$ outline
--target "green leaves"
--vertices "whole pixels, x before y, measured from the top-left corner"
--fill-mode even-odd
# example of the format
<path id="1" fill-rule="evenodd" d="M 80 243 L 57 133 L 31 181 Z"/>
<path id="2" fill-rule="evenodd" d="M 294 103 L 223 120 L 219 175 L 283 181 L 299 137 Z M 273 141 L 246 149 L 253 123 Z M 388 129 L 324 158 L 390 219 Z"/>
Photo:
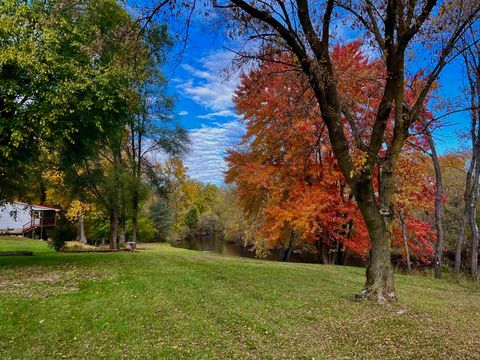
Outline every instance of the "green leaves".
<path id="1" fill-rule="evenodd" d="M 72 164 L 95 152 L 108 133 L 123 126 L 131 110 L 130 98 L 134 90 L 135 72 L 133 59 L 139 46 L 132 38 L 138 36 L 134 22 L 123 8 L 113 0 L 88 1 L 75 3 L 54 0 L 46 1 L 34 0 L 29 2 L 8 0 L 0 3 L 0 151 L 1 156 L 0 173 L 3 178 L 17 177 L 20 169 L 36 160 L 41 148 L 60 152 L 62 161 L 66 164 Z M 7 187 L 5 182 L 0 190 L 0 198 L 9 198 L 21 195 L 17 186 Z"/>

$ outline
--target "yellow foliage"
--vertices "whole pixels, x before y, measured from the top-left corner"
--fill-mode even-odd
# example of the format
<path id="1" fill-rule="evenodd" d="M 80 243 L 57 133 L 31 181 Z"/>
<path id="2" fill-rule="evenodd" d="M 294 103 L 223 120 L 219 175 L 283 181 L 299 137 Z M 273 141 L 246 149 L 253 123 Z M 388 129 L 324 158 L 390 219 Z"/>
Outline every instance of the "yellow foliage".
<path id="1" fill-rule="evenodd" d="M 93 205 L 84 203 L 78 200 L 74 200 L 67 209 L 66 214 L 65 214 L 68 219 L 72 221 L 77 220 L 79 216 L 83 215 L 87 212 L 93 210 Z"/>

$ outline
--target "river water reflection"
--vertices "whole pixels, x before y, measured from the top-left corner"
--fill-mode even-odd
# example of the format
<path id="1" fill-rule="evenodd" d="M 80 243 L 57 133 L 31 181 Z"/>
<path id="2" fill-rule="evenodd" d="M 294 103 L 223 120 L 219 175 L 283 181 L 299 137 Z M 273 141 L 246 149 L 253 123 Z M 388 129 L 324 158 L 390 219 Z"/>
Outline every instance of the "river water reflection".
<path id="1" fill-rule="evenodd" d="M 177 247 L 206 252 L 214 252 L 222 255 L 254 258 L 254 252 L 240 244 L 228 242 L 224 241 L 222 237 L 215 234 L 207 234 L 209 235 L 197 236 L 191 236 L 173 243 L 173 246 Z"/>
<path id="2" fill-rule="evenodd" d="M 233 243 L 224 241 L 222 237 L 215 234 L 207 234 L 209 235 L 197 236 L 193 236 L 174 242 L 172 246 L 206 252 L 212 252 L 227 256 L 242 257 L 255 258 L 255 251 L 252 249 L 244 247 L 241 243 Z M 294 251 L 291 255 L 288 261 L 292 262 L 315 263 L 320 263 L 320 260 L 316 254 L 306 253 Z M 271 254 L 264 260 L 272 260 L 276 262 L 277 258 L 276 254 Z"/>

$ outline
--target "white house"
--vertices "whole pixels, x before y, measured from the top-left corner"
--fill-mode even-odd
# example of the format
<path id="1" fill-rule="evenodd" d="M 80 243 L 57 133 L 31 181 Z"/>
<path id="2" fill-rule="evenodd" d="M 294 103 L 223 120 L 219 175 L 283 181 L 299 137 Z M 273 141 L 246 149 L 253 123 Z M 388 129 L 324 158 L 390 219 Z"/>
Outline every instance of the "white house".
<path id="1" fill-rule="evenodd" d="M 56 213 L 60 210 L 52 207 L 33 205 L 21 202 L 14 202 L 0 204 L 0 234 L 30 235 L 32 237 L 45 238 L 46 230 L 55 228 L 56 223 Z"/>

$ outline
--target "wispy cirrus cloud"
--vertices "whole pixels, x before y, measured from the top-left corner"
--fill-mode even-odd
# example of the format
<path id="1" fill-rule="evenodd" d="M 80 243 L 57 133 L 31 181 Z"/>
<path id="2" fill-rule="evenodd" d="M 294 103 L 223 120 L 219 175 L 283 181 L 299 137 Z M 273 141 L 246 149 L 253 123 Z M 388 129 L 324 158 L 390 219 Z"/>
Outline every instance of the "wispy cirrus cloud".
<path id="1" fill-rule="evenodd" d="M 239 115 L 231 110 L 223 110 L 215 112 L 206 114 L 207 115 L 201 115 L 197 116 L 198 118 L 203 119 L 211 119 L 221 117 L 234 118 L 239 119 L 242 117 Z"/>
<path id="2" fill-rule="evenodd" d="M 239 82 L 239 77 L 238 72 L 229 72 L 226 77 L 225 69 L 231 64 L 234 54 L 226 50 L 219 50 L 210 53 L 199 59 L 196 65 L 186 64 L 182 65 L 183 70 L 190 75 L 190 79 L 177 85 L 177 88 L 187 97 L 211 111 L 224 111 L 232 108 L 233 104 L 232 100 L 236 87 Z"/>
<path id="3" fill-rule="evenodd" d="M 220 184 L 224 182 L 224 172 L 226 169 L 226 164 L 224 159 L 227 149 L 236 145 L 240 140 L 241 136 L 246 132 L 243 124 L 237 120 L 221 123 L 214 123 L 210 125 L 203 125 L 199 128 L 190 130 L 189 132 L 191 143 L 191 149 L 183 161 L 188 168 L 190 176 L 202 182 Z"/>
<path id="4" fill-rule="evenodd" d="M 183 160 L 191 177 L 200 181 L 218 184 L 222 184 L 224 180 L 224 172 L 226 168 L 225 157 L 227 149 L 239 144 L 241 136 L 245 133 L 244 125 L 239 121 L 241 117 L 234 112 L 232 99 L 239 80 L 239 72 L 226 72 L 226 68 L 231 64 L 234 54 L 225 50 L 217 50 L 207 54 L 194 63 L 182 65 L 183 73 L 181 77 L 174 80 L 176 87 L 182 96 L 191 100 L 200 106 L 204 114 L 194 116 L 206 122 L 199 127 L 188 129 L 191 142 L 190 150 Z M 184 114 L 190 116 L 194 114 Z"/>

